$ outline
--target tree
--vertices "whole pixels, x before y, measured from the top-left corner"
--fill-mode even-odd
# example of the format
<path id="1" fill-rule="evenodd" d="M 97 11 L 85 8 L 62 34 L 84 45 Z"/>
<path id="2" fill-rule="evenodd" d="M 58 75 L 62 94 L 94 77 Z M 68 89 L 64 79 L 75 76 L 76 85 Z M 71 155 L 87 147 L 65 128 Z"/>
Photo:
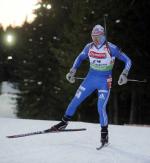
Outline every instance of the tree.
<path id="1" fill-rule="evenodd" d="M 60 107 L 61 101 L 62 101 L 58 93 L 60 90 L 59 85 L 60 85 L 59 81 L 60 76 L 59 71 L 59 63 L 57 58 L 55 54 L 51 50 L 53 43 L 53 39 L 54 35 L 53 31 L 55 26 L 52 26 L 53 22 L 53 12 L 50 18 L 48 11 L 43 7 L 38 13 L 38 17 L 36 21 L 31 25 L 25 24 L 22 33 L 23 42 L 22 53 L 20 57 L 20 63 L 18 67 L 18 73 L 22 75 L 20 75 L 19 88 L 21 93 L 18 99 L 18 111 L 17 115 L 20 117 L 26 118 L 49 119 L 53 119 L 60 115 L 56 113 L 56 108 Z"/>

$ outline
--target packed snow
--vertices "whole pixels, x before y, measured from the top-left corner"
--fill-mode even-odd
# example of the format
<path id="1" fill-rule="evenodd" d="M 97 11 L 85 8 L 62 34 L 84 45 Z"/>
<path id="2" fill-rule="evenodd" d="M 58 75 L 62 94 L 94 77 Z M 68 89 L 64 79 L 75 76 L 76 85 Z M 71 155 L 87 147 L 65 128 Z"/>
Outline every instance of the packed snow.
<path id="1" fill-rule="evenodd" d="M 109 133 L 110 145 L 97 152 L 96 147 L 100 146 L 100 131 L 99 124 L 86 123 L 82 122 L 70 122 L 68 128 L 88 128 L 84 131 L 61 133 L 50 133 L 41 135 L 37 135 L 26 137 L 11 139 L 7 138 L 6 136 L 14 134 L 19 134 L 41 130 L 46 129 L 53 125 L 57 123 L 56 121 L 32 120 L 28 120 L 7 118 L 0 118 L 0 163 L 39 163 L 136 163 L 150 163 L 150 127 L 137 127 L 129 126 L 109 125 Z"/>

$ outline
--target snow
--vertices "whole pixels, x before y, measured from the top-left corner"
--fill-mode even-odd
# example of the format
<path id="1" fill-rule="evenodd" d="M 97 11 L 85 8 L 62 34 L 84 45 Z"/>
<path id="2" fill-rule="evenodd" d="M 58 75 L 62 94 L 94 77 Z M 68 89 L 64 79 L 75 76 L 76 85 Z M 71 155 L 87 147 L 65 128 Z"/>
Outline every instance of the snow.
<path id="1" fill-rule="evenodd" d="M 0 157 L 0 163 L 33 163 L 31 162 L 40 163 L 136 163 L 150 163 L 150 128 L 148 127 L 119 126 L 115 125 L 110 125 L 109 128 L 110 145 L 97 152 L 96 147 L 99 147 L 100 131 L 99 124 L 86 123 L 80 122 L 70 122 L 68 128 L 87 128 L 87 131 L 60 133 L 52 133 L 19 138 L 13 139 L 9 139 L 5 137 L 8 135 L 17 134 L 36 131 L 46 129 L 52 125 L 58 123 L 55 121 L 32 120 L 4 118 L 0 118 Z"/>
<path id="2" fill-rule="evenodd" d="M 0 117 L 9 117 L 16 118 L 15 112 L 16 106 L 16 97 L 17 97 L 16 93 L 20 92 L 17 89 L 13 88 L 13 84 L 8 82 L 2 82 L 1 88 L 0 101 Z"/>

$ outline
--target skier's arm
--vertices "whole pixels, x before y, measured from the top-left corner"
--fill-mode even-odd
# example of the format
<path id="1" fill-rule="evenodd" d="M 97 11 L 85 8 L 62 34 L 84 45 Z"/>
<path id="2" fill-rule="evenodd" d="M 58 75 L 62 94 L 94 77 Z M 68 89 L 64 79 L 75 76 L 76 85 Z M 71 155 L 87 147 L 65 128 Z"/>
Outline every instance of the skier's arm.
<path id="1" fill-rule="evenodd" d="M 75 60 L 73 65 L 69 72 L 68 74 L 67 72 L 66 79 L 71 83 L 75 83 L 75 78 L 74 77 L 76 73 L 77 68 L 78 69 L 82 62 L 84 60 L 88 57 L 88 53 L 90 45 L 91 44 L 87 44 L 80 54 L 79 55 Z"/>
<path id="2" fill-rule="evenodd" d="M 125 69 L 128 73 L 130 69 L 132 64 L 131 59 L 124 53 L 116 46 L 115 45 L 111 45 L 110 48 L 111 51 L 113 56 L 114 56 L 125 63 L 124 71 Z"/>
<path id="3" fill-rule="evenodd" d="M 73 64 L 72 68 L 77 70 L 81 64 L 83 60 L 87 59 L 88 57 L 88 53 L 90 45 L 91 44 L 87 44 L 82 51 L 75 60 Z"/>
<path id="4" fill-rule="evenodd" d="M 118 46 L 112 45 L 110 49 L 112 53 L 113 56 L 117 57 L 117 58 L 125 63 L 125 65 L 124 69 L 121 74 L 119 78 L 118 83 L 120 85 L 126 84 L 128 80 L 127 79 L 128 73 L 131 67 L 132 63 L 131 64 L 131 59 L 117 47 Z"/>
<path id="5" fill-rule="evenodd" d="M 125 63 L 125 68 L 123 68 L 129 72 L 130 69 L 132 64 L 131 60 L 125 53 L 120 50 L 119 51 L 119 47 L 117 51 L 117 57 L 116 55 L 117 58 Z"/>

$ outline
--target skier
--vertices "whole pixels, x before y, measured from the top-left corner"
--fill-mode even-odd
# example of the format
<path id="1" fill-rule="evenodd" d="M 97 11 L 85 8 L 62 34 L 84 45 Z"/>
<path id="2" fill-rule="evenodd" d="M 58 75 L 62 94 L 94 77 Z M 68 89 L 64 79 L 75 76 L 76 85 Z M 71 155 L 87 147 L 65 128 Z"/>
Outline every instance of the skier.
<path id="1" fill-rule="evenodd" d="M 103 145 L 108 143 L 108 120 L 106 110 L 106 106 L 109 98 L 111 86 L 112 78 L 112 69 L 114 64 L 115 58 L 117 58 L 125 63 L 125 67 L 120 76 L 118 82 L 119 86 L 127 83 L 127 78 L 131 65 L 131 61 L 127 56 L 126 54 L 121 51 L 120 50 L 117 46 L 111 43 L 106 41 L 106 37 L 105 35 L 104 28 L 100 25 L 95 25 L 91 33 L 92 41 L 92 42 L 87 44 L 77 58 L 76 58 L 74 63 L 68 74 L 66 75 L 66 79 L 71 83 L 75 83 L 75 76 L 76 72 L 80 65 L 82 61 L 88 58 L 89 58 L 90 64 L 90 68 L 88 73 L 86 77 L 79 87 L 74 97 L 68 106 L 67 110 L 62 118 L 61 122 L 51 127 L 51 130 L 61 130 L 66 128 L 69 122 L 75 113 L 78 107 L 84 99 L 85 100 L 93 91 L 97 90 L 98 92 L 98 106 L 99 120 L 101 128 L 101 136 L 100 141 Z"/>

